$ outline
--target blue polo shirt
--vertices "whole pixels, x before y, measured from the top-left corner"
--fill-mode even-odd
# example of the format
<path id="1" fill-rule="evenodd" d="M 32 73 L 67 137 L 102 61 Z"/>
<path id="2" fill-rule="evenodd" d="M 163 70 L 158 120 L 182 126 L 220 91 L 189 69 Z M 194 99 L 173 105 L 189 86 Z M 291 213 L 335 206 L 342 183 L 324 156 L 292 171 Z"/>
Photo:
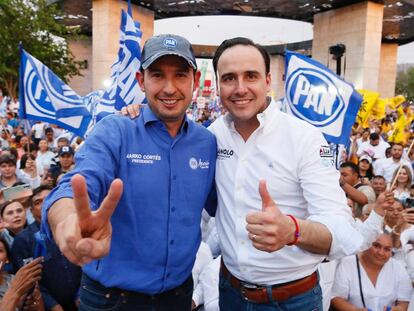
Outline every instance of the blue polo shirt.
<path id="1" fill-rule="evenodd" d="M 108 287 L 113 287 L 150 294 L 160 293 L 178 286 L 190 276 L 201 238 L 200 227 L 202 209 L 205 207 L 210 214 L 215 213 L 215 190 L 214 179 L 216 155 L 216 139 L 210 132 L 193 122 L 185 119 L 177 136 L 171 138 L 164 124 L 147 107 L 142 110 L 140 116 L 134 120 L 118 115 L 112 115 L 100 120 L 75 157 L 76 166 L 74 170 L 64 175 L 58 187 L 51 192 L 45 201 L 42 213 L 46 215 L 51 205 L 58 199 L 72 196 L 70 179 L 74 174 L 79 173 L 86 177 L 91 209 L 97 209 L 105 196 L 113 179 L 120 178 L 124 184 L 123 195 L 111 219 L 113 231 L 109 255 L 84 266 L 83 271 L 91 278 Z M 52 239 L 46 216 L 42 217 L 42 230 Z"/>

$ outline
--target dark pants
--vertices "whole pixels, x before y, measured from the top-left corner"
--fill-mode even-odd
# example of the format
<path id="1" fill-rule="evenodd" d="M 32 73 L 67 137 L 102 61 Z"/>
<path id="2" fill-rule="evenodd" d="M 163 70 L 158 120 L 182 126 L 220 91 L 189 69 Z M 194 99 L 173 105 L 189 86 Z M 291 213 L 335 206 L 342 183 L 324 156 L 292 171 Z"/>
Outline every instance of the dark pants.
<path id="1" fill-rule="evenodd" d="M 176 288 L 159 294 L 152 295 L 148 295 L 136 292 L 125 291 L 121 289 L 111 288 L 107 288 L 83 274 L 81 283 L 80 294 L 80 311 L 169 311 L 190 311 L 192 302 L 193 282 L 191 275 L 183 284 Z"/>

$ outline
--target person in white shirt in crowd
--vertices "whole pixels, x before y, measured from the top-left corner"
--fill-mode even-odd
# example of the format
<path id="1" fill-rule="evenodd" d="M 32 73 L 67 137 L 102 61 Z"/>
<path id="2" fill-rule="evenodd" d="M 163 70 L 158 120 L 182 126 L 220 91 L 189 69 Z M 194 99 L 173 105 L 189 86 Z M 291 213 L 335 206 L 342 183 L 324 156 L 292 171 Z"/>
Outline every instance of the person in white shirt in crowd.
<path id="1" fill-rule="evenodd" d="M 363 222 L 368 218 L 372 211 L 375 205 L 374 203 L 372 203 L 364 205 L 362 209 L 361 220 Z"/>
<path id="2" fill-rule="evenodd" d="M 20 166 L 19 173 L 17 174 L 20 178 L 22 180 L 26 180 L 32 189 L 34 189 L 40 186 L 41 180 L 38 170 L 36 166 L 36 158 L 30 153 L 26 153 L 24 154 L 23 154 L 20 160 Z"/>
<path id="3" fill-rule="evenodd" d="M 221 259 L 221 256 L 219 256 L 209 263 L 207 265 L 202 271 L 199 277 L 198 284 L 197 288 L 193 291 L 203 300 L 200 300 L 200 305 L 202 302 L 202 306 L 196 310 L 203 311 L 220 311 L 219 304 L 219 275 Z"/>
<path id="4" fill-rule="evenodd" d="M 11 134 L 9 135 L 13 134 L 13 128 L 12 126 L 8 124 L 8 122 L 7 118 L 3 117 L 5 118 L 1 118 L 1 123 L 0 128 L 2 129 L 6 129 Z"/>
<path id="5" fill-rule="evenodd" d="M 46 139 L 41 139 L 39 142 L 39 148 L 36 159 L 36 163 L 39 173 L 39 174 L 42 178 L 44 174 L 45 174 L 52 164 L 53 160 L 56 156 L 56 154 L 50 151 Z"/>
<path id="6" fill-rule="evenodd" d="M 393 194 L 389 191 L 386 191 L 378 197 L 375 203 L 371 204 L 366 204 L 362 210 L 363 214 L 358 218 L 354 217 L 356 227 L 364 238 L 364 241 L 361 250 L 368 249 L 383 231 L 384 216 L 391 207 L 394 202 Z M 332 287 L 334 283 L 336 269 L 339 262 L 338 260 L 325 260 L 318 268 L 320 276 L 320 280 L 323 296 L 323 310 L 328 311 L 330 306 Z M 353 209 L 353 204 L 352 200 L 348 199 L 348 205 Z"/>
<path id="7" fill-rule="evenodd" d="M 356 139 L 357 149 L 358 151 L 361 148 L 362 144 L 367 143 L 369 142 L 370 130 L 369 128 L 365 128 L 364 130 L 363 128 L 362 134 L 360 138 Z"/>
<path id="8" fill-rule="evenodd" d="M 380 175 L 375 175 L 371 180 L 371 186 L 375 193 L 377 198 L 382 192 L 383 192 L 387 189 L 386 188 L 387 185 L 384 177 Z"/>
<path id="9" fill-rule="evenodd" d="M 30 135 L 35 143 L 38 145 L 40 140 L 43 138 L 44 138 L 44 132 L 46 124 L 40 121 L 36 121 L 36 123 L 32 126 Z"/>
<path id="10" fill-rule="evenodd" d="M 45 129 L 45 140 L 47 141 L 49 150 L 53 152 L 56 152 L 57 150 L 58 149 L 55 141 L 54 132 L 53 128 L 49 127 Z"/>
<path id="11" fill-rule="evenodd" d="M 410 162 L 402 158 L 403 150 L 403 145 L 398 143 L 392 144 L 391 153 L 391 158 L 383 158 L 378 160 L 374 162 L 374 170 L 376 175 L 380 175 L 385 177 L 387 183 L 392 182 L 392 178 L 394 173 L 396 169 L 398 169 L 400 165 L 406 165 L 410 170 L 412 176 L 412 168 Z M 411 179 L 410 182 L 411 185 Z"/>
<path id="12" fill-rule="evenodd" d="M 203 271 L 206 267 L 213 259 L 210 248 L 205 242 L 201 241 L 201 243 L 197 253 L 196 258 L 192 271 L 193 280 L 194 284 L 194 288 L 192 302 L 192 310 L 204 303 L 203 298 L 203 291 L 202 287 L 200 283 L 200 276 Z"/>
<path id="13" fill-rule="evenodd" d="M 366 154 L 370 156 L 375 160 L 383 158 L 387 157 L 386 156 L 385 151 L 390 145 L 386 142 L 381 139 L 380 138 L 378 134 L 374 132 L 370 134 L 369 138 L 369 142 L 366 142 L 361 145 L 361 149 L 360 147 L 357 152 L 358 157 L 363 156 L 361 155 Z"/>
<path id="14" fill-rule="evenodd" d="M 408 166 L 404 165 L 403 165 L 400 171 L 398 168 L 394 171 L 392 179 L 393 180 L 396 178 L 396 181 L 393 189 L 394 196 L 404 204 L 405 204 L 405 200 L 409 197 L 410 197 L 410 193 L 412 180 L 412 173 Z M 398 172 L 398 176 L 396 177 L 396 176 Z M 391 182 L 390 185 L 391 187 Z"/>
<path id="15" fill-rule="evenodd" d="M 332 306 L 338 311 L 361 310 L 384 311 L 382 310 L 399 311 L 406 311 L 412 292 L 412 286 L 407 272 L 403 266 L 396 260 L 392 256 L 392 242 L 391 237 L 387 234 L 381 234 L 371 247 L 357 255 L 351 256 L 344 258 L 338 266 L 335 276 L 335 280 L 332 292 Z"/>
<path id="16" fill-rule="evenodd" d="M 8 150 L 11 144 L 11 137 L 10 132 L 6 129 L 2 128 L 0 134 L 0 146 L 2 151 L 7 150 Z"/>

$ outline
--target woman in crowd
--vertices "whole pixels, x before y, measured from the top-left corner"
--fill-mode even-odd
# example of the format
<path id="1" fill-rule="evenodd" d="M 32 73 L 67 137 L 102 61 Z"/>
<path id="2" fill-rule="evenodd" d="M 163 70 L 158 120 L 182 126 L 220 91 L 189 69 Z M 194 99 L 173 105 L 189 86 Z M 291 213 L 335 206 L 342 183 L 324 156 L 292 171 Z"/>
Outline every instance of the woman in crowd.
<path id="1" fill-rule="evenodd" d="M 369 184 L 374 175 L 373 172 L 372 159 L 370 156 L 366 155 L 362 155 L 359 159 L 358 163 L 359 173 L 360 178 L 362 183 L 365 184 Z"/>
<path id="2" fill-rule="evenodd" d="M 344 258 L 338 266 L 333 287 L 331 304 L 337 311 L 360 310 L 366 310 L 381 311 L 385 310 L 400 311 L 406 311 L 411 297 L 412 289 L 411 281 L 405 268 L 396 260 L 392 257 L 392 242 L 391 237 L 387 234 L 381 234 L 370 248 L 357 255 Z"/>
<path id="3" fill-rule="evenodd" d="M 1 207 L 0 214 L 1 218 L 0 229 L 0 237 L 4 238 L 8 244 L 9 247 L 11 247 L 15 236 L 21 232 L 25 227 L 27 222 L 26 219 L 26 210 L 23 205 L 23 204 L 18 201 L 6 201 Z"/>
<path id="4" fill-rule="evenodd" d="M 37 188 L 41 183 L 41 178 L 37 169 L 36 162 L 36 158 L 33 154 L 29 153 L 26 153 L 22 155 L 20 162 L 20 168 L 19 173 L 18 175 L 21 180 L 27 182 L 31 187 L 33 189 Z"/>
<path id="5" fill-rule="evenodd" d="M 41 177 L 43 177 L 45 173 L 46 170 L 46 173 L 52 163 L 54 158 L 56 157 L 56 154 L 50 151 L 49 150 L 48 142 L 44 139 L 41 139 L 39 143 L 39 150 L 37 154 L 36 161 L 38 172 Z"/>
<path id="6" fill-rule="evenodd" d="M 405 165 L 403 165 L 399 173 L 398 174 L 397 181 L 396 179 L 394 190 L 393 188 L 394 197 L 401 201 L 404 205 L 405 204 L 405 200 L 409 197 L 410 197 L 410 190 L 411 186 L 412 176 L 410 169 Z M 397 168 L 395 172 L 394 172 L 392 180 L 394 180 L 396 175 L 398 171 L 398 169 Z"/>

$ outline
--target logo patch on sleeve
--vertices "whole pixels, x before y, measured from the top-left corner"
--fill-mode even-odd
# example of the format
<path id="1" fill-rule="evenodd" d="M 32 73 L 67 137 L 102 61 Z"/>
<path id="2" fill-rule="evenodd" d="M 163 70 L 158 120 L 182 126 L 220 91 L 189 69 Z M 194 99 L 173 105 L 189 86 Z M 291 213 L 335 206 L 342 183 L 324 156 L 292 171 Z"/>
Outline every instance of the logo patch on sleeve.
<path id="1" fill-rule="evenodd" d="M 334 165 L 334 157 L 333 152 L 330 147 L 330 146 L 325 145 L 320 147 L 320 157 L 322 166 L 327 167 L 335 166 Z"/>

